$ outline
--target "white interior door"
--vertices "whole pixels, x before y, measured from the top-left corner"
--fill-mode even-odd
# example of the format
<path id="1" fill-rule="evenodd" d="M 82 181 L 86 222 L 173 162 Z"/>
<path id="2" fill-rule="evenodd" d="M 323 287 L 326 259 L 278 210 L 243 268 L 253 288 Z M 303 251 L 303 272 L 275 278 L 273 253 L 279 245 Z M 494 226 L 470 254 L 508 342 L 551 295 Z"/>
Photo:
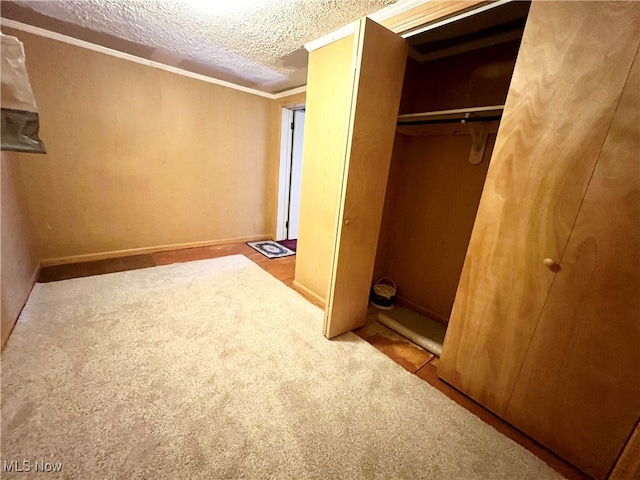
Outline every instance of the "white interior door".
<path id="1" fill-rule="evenodd" d="M 294 111 L 293 145 L 292 150 L 291 177 L 289 193 L 288 225 L 287 230 L 287 239 L 297 239 L 298 235 L 300 204 L 301 181 L 302 175 L 302 157 L 304 130 L 305 109 Z"/>

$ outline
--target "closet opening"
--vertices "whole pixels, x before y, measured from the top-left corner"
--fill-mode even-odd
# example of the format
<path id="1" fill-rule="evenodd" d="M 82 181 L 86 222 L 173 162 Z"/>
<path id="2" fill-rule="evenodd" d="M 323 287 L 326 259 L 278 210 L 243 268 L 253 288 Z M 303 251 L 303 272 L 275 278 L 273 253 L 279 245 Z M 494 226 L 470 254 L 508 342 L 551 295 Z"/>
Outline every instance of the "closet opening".
<path id="1" fill-rule="evenodd" d="M 391 278 L 397 286 L 393 310 L 370 309 L 370 315 L 375 315 L 378 321 L 434 354 L 440 356 L 464 261 L 523 33 L 530 2 L 508 2 L 494 8 L 436 28 L 423 28 L 420 34 L 407 38 L 412 49 L 407 64 L 375 263 L 372 284 L 385 277 Z"/>

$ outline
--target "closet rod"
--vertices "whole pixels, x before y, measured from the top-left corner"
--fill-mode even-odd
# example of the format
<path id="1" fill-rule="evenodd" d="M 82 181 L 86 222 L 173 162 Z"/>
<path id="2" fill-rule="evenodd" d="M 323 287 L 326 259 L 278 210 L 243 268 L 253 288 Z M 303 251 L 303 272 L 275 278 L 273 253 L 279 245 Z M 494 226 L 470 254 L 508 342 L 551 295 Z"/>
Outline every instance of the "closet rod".
<path id="1" fill-rule="evenodd" d="M 504 109 L 504 105 L 493 105 L 489 106 L 472 107 L 435 111 L 431 111 L 418 113 L 402 114 L 397 117 L 400 119 L 405 119 L 422 117 L 427 116 L 435 116 L 457 114 L 466 114 L 486 112 L 503 111 Z"/>
<path id="2" fill-rule="evenodd" d="M 403 114 L 398 116 L 398 125 L 420 125 L 436 123 L 447 123 L 487 121 L 498 120 L 501 118 L 501 114 L 505 105 L 494 105 L 490 106 L 474 107 L 417 113 Z"/>
<path id="3" fill-rule="evenodd" d="M 397 126 L 418 125 L 436 124 L 453 123 L 469 123 L 473 122 L 494 121 L 502 119 L 500 115 L 492 115 L 494 116 L 474 117 L 462 117 L 443 119 L 415 120 L 400 120 L 397 122 Z"/>

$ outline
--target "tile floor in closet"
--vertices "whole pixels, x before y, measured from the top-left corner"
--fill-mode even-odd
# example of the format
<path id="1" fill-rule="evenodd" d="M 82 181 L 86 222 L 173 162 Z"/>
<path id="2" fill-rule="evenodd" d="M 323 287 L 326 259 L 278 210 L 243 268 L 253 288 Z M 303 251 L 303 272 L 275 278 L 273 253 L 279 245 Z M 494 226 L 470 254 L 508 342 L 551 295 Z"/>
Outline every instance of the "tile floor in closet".
<path id="1" fill-rule="evenodd" d="M 570 480 L 586 480 L 590 478 L 545 448 L 438 378 L 437 374 L 438 358 L 375 320 L 376 311 L 372 309 L 369 314 L 365 325 L 353 332 L 404 368 L 425 381 L 499 431 L 539 457 L 553 468 Z M 38 281 L 47 282 L 87 276 L 205 259 L 237 254 L 242 254 L 291 288 L 295 269 L 295 256 L 273 259 L 269 259 L 242 242 L 222 245 L 175 250 L 103 260 L 45 267 L 41 270 Z"/>

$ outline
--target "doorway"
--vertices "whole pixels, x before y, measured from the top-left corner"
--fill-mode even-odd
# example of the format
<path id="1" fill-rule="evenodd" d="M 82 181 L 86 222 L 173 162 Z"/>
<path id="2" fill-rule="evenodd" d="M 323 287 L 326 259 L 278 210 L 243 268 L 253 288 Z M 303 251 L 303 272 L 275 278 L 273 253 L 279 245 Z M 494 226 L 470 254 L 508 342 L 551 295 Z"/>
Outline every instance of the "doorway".
<path id="1" fill-rule="evenodd" d="M 305 111 L 304 105 L 298 107 L 282 108 L 281 149 L 281 154 L 279 182 L 278 205 L 276 240 L 281 241 L 297 241 L 299 220 L 302 164 L 302 153 L 304 133 Z"/>

